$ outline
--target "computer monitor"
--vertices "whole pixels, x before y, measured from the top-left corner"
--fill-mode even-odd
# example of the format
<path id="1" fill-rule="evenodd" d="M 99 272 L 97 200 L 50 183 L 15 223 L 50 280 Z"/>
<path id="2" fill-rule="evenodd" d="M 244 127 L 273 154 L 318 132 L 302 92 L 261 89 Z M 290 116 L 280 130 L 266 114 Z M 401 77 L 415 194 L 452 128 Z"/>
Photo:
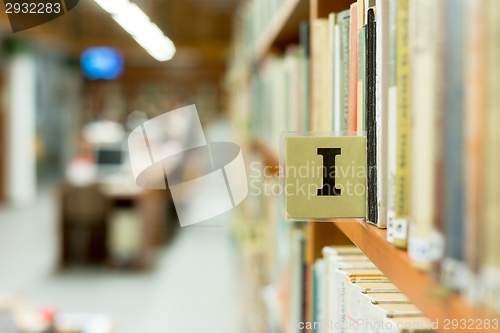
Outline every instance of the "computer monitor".
<path id="1" fill-rule="evenodd" d="M 99 147 L 96 151 L 96 162 L 98 166 L 121 166 L 124 161 L 124 153 L 122 147 Z"/>

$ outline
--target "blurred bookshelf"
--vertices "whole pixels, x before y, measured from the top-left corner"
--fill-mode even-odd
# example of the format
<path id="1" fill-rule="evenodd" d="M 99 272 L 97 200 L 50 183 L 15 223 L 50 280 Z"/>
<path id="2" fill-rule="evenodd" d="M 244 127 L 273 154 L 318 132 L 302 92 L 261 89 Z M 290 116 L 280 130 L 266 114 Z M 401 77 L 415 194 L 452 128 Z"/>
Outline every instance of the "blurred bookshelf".
<path id="1" fill-rule="evenodd" d="M 319 58 L 315 56 L 316 49 L 313 41 L 317 32 L 313 22 L 319 19 L 328 19 L 330 13 L 338 13 L 350 9 L 353 0 L 309 0 L 270 1 L 266 15 L 252 28 L 248 28 L 252 10 L 247 8 L 263 1 L 250 1 L 238 12 L 232 53 L 226 77 L 226 83 L 232 120 L 238 126 L 240 138 L 249 148 L 250 162 L 260 162 L 275 173 L 279 167 L 279 156 L 277 148 L 277 140 L 281 131 L 313 130 L 314 124 L 298 121 L 280 128 L 266 128 L 268 120 L 277 123 L 287 121 L 290 114 L 282 110 L 283 115 L 275 116 L 277 106 L 285 103 L 284 110 L 290 107 L 289 101 L 278 100 L 275 96 L 275 88 L 287 80 L 275 82 L 272 78 L 280 74 L 281 66 L 294 51 L 304 45 L 301 35 L 301 21 L 309 20 L 310 37 L 307 41 L 310 46 L 310 52 L 303 63 L 311 70 L 306 76 L 299 75 L 299 80 L 307 80 L 308 118 L 313 119 L 318 108 L 314 95 L 317 82 L 313 68 Z M 253 199 L 251 203 L 243 207 L 241 217 L 241 227 L 261 225 L 263 230 L 268 230 L 271 235 L 263 236 L 260 245 L 260 260 L 268 265 L 283 266 L 274 254 L 268 255 L 269 250 L 279 252 L 280 232 L 283 223 L 289 224 L 285 232 L 290 232 L 291 244 L 284 247 L 289 251 L 288 258 L 294 254 L 294 234 L 299 232 L 303 243 L 304 273 L 300 284 L 303 308 L 300 317 L 306 321 L 313 321 L 313 279 L 314 263 L 322 257 L 322 249 L 327 246 L 355 244 L 379 270 L 429 319 L 441 323 L 453 320 L 471 322 L 487 320 L 498 320 L 500 316 L 498 311 L 467 300 L 465 295 L 444 284 L 441 276 L 432 271 L 418 266 L 403 246 L 396 246 L 388 241 L 387 230 L 365 222 L 312 222 L 306 223 L 282 221 L 277 208 L 278 196 L 269 195 L 265 198 Z M 259 276 L 262 289 L 274 286 L 282 304 L 281 309 L 293 318 L 293 301 L 283 301 L 283 298 L 294 299 L 293 273 L 286 277 L 286 273 L 276 275 L 275 269 L 263 270 Z M 264 315 L 260 329 L 271 326 L 273 311 L 269 310 L 271 314 Z M 296 331 L 287 327 L 286 320 L 282 316 L 277 331 L 283 332 Z M 267 211 L 255 219 L 255 209 Z M 293 58 L 302 64 L 302 50 L 297 58 Z M 269 85 L 261 85 L 262 78 L 269 80 Z M 497 331 L 492 327 L 484 327 L 483 331 Z M 368 6 L 376 1 L 359 1 Z M 263 132 L 255 131 L 256 126 L 264 128 Z M 446 332 L 441 324 L 437 331 Z M 412 4 L 412 0 L 400 2 Z M 293 95 L 294 90 L 285 91 Z M 248 29 L 253 33 L 249 38 Z M 272 68 L 268 71 L 269 62 Z"/>

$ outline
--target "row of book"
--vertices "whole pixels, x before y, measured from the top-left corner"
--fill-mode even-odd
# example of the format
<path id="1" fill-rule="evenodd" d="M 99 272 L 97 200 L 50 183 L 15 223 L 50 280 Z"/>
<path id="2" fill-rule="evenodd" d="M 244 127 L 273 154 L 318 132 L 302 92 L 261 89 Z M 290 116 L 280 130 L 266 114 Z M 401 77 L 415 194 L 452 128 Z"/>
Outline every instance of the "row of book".
<path id="1" fill-rule="evenodd" d="M 284 7 L 285 3 L 294 0 L 253 0 L 245 3 L 241 6 L 238 14 L 240 15 L 242 19 L 241 36 L 244 50 L 242 50 L 246 59 L 252 59 L 255 51 L 261 41 L 262 37 L 266 35 L 267 31 L 271 25 L 273 20 L 276 16 L 280 9 Z"/>
<path id="2" fill-rule="evenodd" d="M 407 248 L 415 266 L 430 272 L 447 286 L 463 293 L 472 304 L 483 304 L 500 311 L 500 244 L 496 240 L 500 232 L 500 175 L 497 171 L 500 167 L 500 52 L 500 2 L 495 0 L 359 0 L 344 11 L 310 22 L 310 41 L 306 25 L 301 26 L 301 43 L 297 46 L 290 46 L 284 55 L 273 55 L 265 59 L 252 78 L 250 103 L 252 134 L 277 149 L 281 131 L 314 131 L 366 135 L 368 148 L 368 168 L 376 168 L 377 173 L 368 173 L 368 221 L 388 230 L 388 241 L 401 248 Z"/>
<path id="3" fill-rule="evenodd" d="M 329 246 L 322 249 L 323 258 L 316 261 L 313 268 L 314 281 L 315 285 L 313 296 L 313 321 L 305 324 L 307 329 L 311 329 L 314 333 L 319 332 L 430 332 L 438 325 L 432 322 L 414 305 L 410 302 L 408 298 L 378 270 L 372 262 L 355 246 Z"/>
<path id="4" fill-rule="evenodd" d="M 258 137 L 271 145 L 277 151 L 281 132 L 290 131 L 306 131 L 309 127 L 309 99 L 308 88 L 309 64 L 306 50 L 301 46 L 290 46 L 284 56 L 269 56 L 261 66 L 260 70 L 252 79 L 251 108 L 252 112 L 251 123 L 251 132 L 254 137 Z"/>
<path id="5" fill-rule="evenodd" d="M 306 265 L 305 261 L 306 241 L 306 222 L 291 223 L 283 219 L 279 211 L 278 196 L 266 192 L 266 186 L 276 184 L 276 179 L 252 172 L 251 193 L 239 207 L 240 216 L 235 220 L 234 230 L 237 236 L 240 258 L 239 262 L 242 268 L 241 280 L 243 288 L 241 294 L 244 316 L 243 323 L 249 332 L 266 332 L 273 333 L 290 332 L 290 323 L 291 317 L 301 321 L 304 315 L 306 280 Z M 262 162 L 259 154 L 248 156 L 251 163 Z"/>

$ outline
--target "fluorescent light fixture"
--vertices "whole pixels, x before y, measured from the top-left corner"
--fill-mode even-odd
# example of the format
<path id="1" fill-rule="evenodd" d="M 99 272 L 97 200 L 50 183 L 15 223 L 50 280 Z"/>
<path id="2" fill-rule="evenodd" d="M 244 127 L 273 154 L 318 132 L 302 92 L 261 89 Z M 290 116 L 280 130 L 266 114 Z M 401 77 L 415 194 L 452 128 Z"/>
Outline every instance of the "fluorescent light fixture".
<path id="1" fill-rule="evenodd" d="M 132 3 L 128 0 L 95 0 L 104 10 L 111 14 L 114 20 L 126 31 L 154 58 L 159 61 L 166 61 L 172 59 L 176 51 L 176 49 L 172 41 L 167 37 L 163 33 L 156 24 L 152 23 L 149 17 L 134 3 Z"/>

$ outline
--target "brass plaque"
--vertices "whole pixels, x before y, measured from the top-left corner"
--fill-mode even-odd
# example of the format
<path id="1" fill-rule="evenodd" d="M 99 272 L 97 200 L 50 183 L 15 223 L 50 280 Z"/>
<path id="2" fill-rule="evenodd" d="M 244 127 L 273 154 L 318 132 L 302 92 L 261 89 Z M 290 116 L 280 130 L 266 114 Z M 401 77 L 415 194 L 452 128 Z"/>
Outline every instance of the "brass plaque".
<path id="1" fill-rule="evenodd" d="M 366 218 L 366 205 L 367 187 L 366 176 L 367 172 L 366 151 L 366 137 L 351 136 L 353 137 L 286 137 L 286 163 L 284 167 L 285 179 L 286 213 L 288 218 L 295 219 L 361 218 Z"/>

